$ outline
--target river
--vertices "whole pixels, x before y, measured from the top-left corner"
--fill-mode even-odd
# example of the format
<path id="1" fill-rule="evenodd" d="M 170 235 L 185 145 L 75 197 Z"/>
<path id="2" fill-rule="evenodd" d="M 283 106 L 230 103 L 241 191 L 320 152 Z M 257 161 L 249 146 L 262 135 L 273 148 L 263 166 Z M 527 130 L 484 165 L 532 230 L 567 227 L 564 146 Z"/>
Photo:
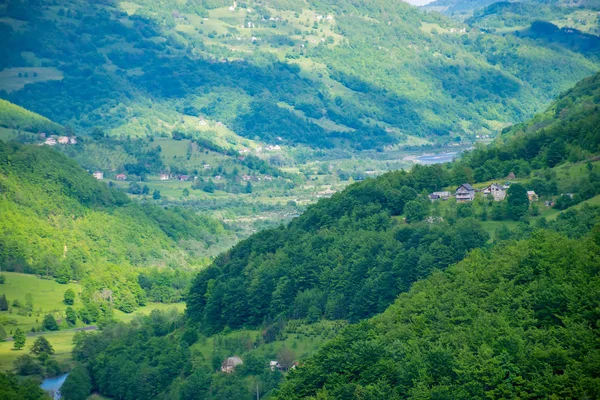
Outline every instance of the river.
<path id="1" fill-rule="evenodd" d="M 57 400 L 61 398 L 59 390 L 65 381 L 69 373 L 58 376 L 47 378 L 42 382 L 41 387 L 44 390 L 49 393 L 53 396 L 54 400 Z"/>
<path id="2" fill-rule="evenodd" d="M 457 157 L 458 153 L 456 152 L 448 152 L 450 153 L 430 154 L 424 155 L 416 157 L 415 160 L 418 163 L 427 165 L 432 164 L 445 163 L 453 161 L 453 159 Z"/>

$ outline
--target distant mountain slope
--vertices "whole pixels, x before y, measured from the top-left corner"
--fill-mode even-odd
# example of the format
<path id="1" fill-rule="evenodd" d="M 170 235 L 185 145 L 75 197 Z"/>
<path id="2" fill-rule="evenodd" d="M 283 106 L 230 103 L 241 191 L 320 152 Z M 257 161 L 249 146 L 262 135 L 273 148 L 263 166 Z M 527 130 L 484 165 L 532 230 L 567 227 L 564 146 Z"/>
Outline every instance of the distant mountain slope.
<path id="1" fill-rule="evenodd" d="M 184 117 L 203 117 L 220 122 L 246 138 L 324 148 L 347 147 L 357 149 L 380 148 L 402 142 L 406 135 L 474 137 L 475 133 L 495 131 L 508 123 L 522 120 L 544 106 L 556 94 L 597 70 L 598 62 L 568 49 L 539 46 L 532 39 L 489 35 L 437 15 L 425 13 L 402 2 L 364 1 L 315 1 L 301 5 L 285 1 L 269 2 L 269 6 L 256 2 L 233 5 L 222 2 L 139 1 L 91 5 L 73 0 L 56 7 L 53 3 L 11 0 L 1 27 L 6 34 L 6 55 L 1 64 L 13 84 L 19 67 L 43 62 L 64 72 L 62 80 L 41 80 L 1 95 L 6 98 L 63 124 L 73 124 L 89 130 L 98 125 L 114 135 L 139 136 L 172 133 L 167 127 L 182 124 L 193 131 L 197 126 Z"/>
<path id="2" fill-rule="evenodd" d="M 436 0 L 422 7 L 427 10 L 436 11 L 455 17 L 463 18 L 468 17 L 473 14 L 478 14 L 483 8 L 495 8 L 495 3 L 502 4 L 511 4 L 513 9 L 518 10 L 520 14 L 525 10 L 531 10 L 531 7 L 536 7 L 543 13 L 552 8 L 556 10 L 560 8 L 573 11 L 578 9 L 599 10 L 600 4 L 595 0 L 529 0 L 511 1 L 485 0 Z"/>
<path id="3" fill-rule="evenodd" d="M 91 275 L 101 276 L 101 272 L 112 264 L 130 272 L 133 267 L 166 266 L 176 268 L 193 266 L 211 253 L 208 245 L 229 234 L 220 222 L 175 208 L 167 210 L 151 205 L 140 205 L 129 200 L 125 194 L 110 188 L 105 184 L 97 181 L 73 161 L 46 146 L 25 146 L 0 142 L 0 261 L 4 269 L 52 276 L 61 281 L 86 278 Z M 186 246 L 202 249 L 196 252 L 186 251 Z"/>
<path id="4" fill-rule="evenodd" d="M 482 181 L 507 175 L 511 171 L 518 173 L 520 169 L 553 167 L 567 160 L 575 162 L 588 159 L 600 153 L 600 73 L 592 77 L 583 80 L 570 90 L 564 93 L 543 113 L 537 115 L 529 121 L 505 129 L 495 144 L 485 148 L 478 148 L 464 158 L 463 164 L 470 168 L 476 181 Z M 590 189 L 588 196 L 595 194 L 596 189 Z"/>

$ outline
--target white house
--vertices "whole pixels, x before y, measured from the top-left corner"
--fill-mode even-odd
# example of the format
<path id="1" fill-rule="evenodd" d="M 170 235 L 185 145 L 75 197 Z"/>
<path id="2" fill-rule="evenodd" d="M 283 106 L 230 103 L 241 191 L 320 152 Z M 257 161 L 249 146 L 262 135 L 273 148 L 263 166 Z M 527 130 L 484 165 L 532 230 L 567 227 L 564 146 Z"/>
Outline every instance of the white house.
<path id="1" fill-rule="evenodd" d="M 475 196 L 475 189 L 469 184 L 467 183 L 460 186 L 456 189 L 456 194 L 455 192 L 457 202 L 473 201 Z"/>
<path id="2" fill-rule="evenodd" d="M 53 146 L 57 144 L 57 143 L 56 139 L 52 138 L 47 138 L 44 143 L 46 145 Z"/>
<path id="3" fill-rule="evenodd" d="M 495 183 L 489 186 L 484 190 L 484 194 L 488 194 L 492 196 L 495 202 L 496 201 L 501 201 L 505 199 L 506 195 L 506 190 L 505 188 Z"/>
<path id="4" fill-rule="evenodd" d="M 223 372 L 228 373 L 234 372 L 235 369 L 237 365 L 239 365 L 243 364 L 243 362 L 239 357 L 235 356 L 231 357 L 229 357 L 223 361 L 221 368 L 222 373 Z"/>
<path id="5" fill-rule="evenodd" d="M 536 191 L 527 191 L 527 195 L 530 202 L 533 202 L 538 201 L 538 195 L 534 192 Z"/>
<path id="6" fill-rule="evenodd" d="M 103 172 L 99 171 L 95 171 L 93 174 L 93 177 L 99 180 L 102 180 L 103 178 Z"/>

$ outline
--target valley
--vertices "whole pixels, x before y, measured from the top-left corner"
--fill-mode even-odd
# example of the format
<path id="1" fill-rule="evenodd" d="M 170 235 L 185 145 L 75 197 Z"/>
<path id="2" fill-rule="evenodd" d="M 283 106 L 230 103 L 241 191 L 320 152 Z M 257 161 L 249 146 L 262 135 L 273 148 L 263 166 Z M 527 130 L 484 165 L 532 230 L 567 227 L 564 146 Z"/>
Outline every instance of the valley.
<path id="1" fill-rule="evenodd" d="M 0 399 L 48 399 L 47 384 L 59 389 L 64 400 L 111 399 L 271 399 L 600 398 L 598 323 L 600 231 L 600 28 L 596 1 L 528 0 L 513 2 L 437 0 L 419 9 L 401 1 L 291 0 L 113 0 L 7 0 L 0 3 L 0 377 Z"/>

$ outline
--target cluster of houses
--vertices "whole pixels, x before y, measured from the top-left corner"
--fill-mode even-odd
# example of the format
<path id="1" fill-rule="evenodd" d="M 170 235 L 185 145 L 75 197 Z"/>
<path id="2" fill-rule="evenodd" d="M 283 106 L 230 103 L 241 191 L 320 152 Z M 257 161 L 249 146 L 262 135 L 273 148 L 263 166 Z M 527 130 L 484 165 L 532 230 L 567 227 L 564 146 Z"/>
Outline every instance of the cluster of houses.
<path id="1" fill-rule="evenodd" d="M 159 179 L 162 181 L 172 180 L 175 179 L 181 181 L 188 181 L 192 178 L 188 175 L 176 175 L 165 173 L 161 173 Z M 198 177 L 193 177 L 194 180 L 198 179 L 196 178 Z"/>
<path id="2" fill-rule="evenodd" d="M 236 367 L 243 364 L 243 362 L 241 358 L 237 356 L 227 357 L 222 363 L 221 366 L 221 372 L 228 373 L 232 373 L 235 371 Z M 282 371 L 286 371 L 286 368 L 277 361 L 274 360 L 269 362 L 269 367 L 272 372 L 277 370 Z M 294 369 L 299 365 L 295 361 L 289 369 Z"/>
<path id="3" fill-rule="evenodd" d="M 182 175 L 175 175 L 167 173 L 162 173 L 158 176 L 161 181 L 176 180 L 180 181 L 185 182 L 198 179 L 198 176 Z M 268 181 L 272 181 L 274 178 L 270 175 L 264 175 L 263 177 L 247 175 L 242 175 L 240 180 L 247 182 L 252 182 L 250 181 L 258 182 L 263 180 Z M 104 180 L 104 173 L 98 170 L 92 173 L 93 177 L 99 180 Z M 126 174 L 120 173 L 115 175 L 115 179 L 119 181 L 127 181 L 128 177 Z M 212 178 L 218 181 L 223 179 L 222 175 L 217 175 Z M 204 165 L 204 169 L 211 169 L 209 164 Z"/>
<path id="4" fill-rule="evenodd" d="M 510 186 L 510 182 L 506 182 L 503 186 L 497 183 L 492 184 L 482 190 L 475 189 L 473 186 L 467 183 L 460 185 L 456 190 L 454 194 L 457 202 L 469 202 L 474 200 L 476 192 L 482 192 L 484 196 L 493 198 L 494 201 L 503 201 L 506 197 L 507 191 Z M 430 201 L 446 200 L 451 197 L 451 193 L 447 191 L 443 191 L 439 192 L 434 192 L 429 195 Z M 535 192 L 530 190 L 527 194 L 529 201 L 533 202 L 538 201 L 538 196 Z"/>
<path id="5" fill-rule="evenodd" d="M 269 152 L 277 152 L 282 150 L 282 149 L 280 145 L 268 145 L 263 148 L 264 147 L 257 147 L 255 150 L 256 153 L 261 153 L 263 150 Z M 243 148 L 243 149 L 238 150 L 238 153 L 243 155 L 251 152 L 251 150 L 247 148 Z"/>
<path id="6" fill-rule="evenodd" d="M 51 136 L 46 138 L 45 138 L 44 145 L 53 146 L 58 145 L 56 144 L 65 145 L 72 145 L 77 144 L 77 140 L 75 136 Z M 45 134 L 44 135 L 41 137 L 45 137 Z"/>

